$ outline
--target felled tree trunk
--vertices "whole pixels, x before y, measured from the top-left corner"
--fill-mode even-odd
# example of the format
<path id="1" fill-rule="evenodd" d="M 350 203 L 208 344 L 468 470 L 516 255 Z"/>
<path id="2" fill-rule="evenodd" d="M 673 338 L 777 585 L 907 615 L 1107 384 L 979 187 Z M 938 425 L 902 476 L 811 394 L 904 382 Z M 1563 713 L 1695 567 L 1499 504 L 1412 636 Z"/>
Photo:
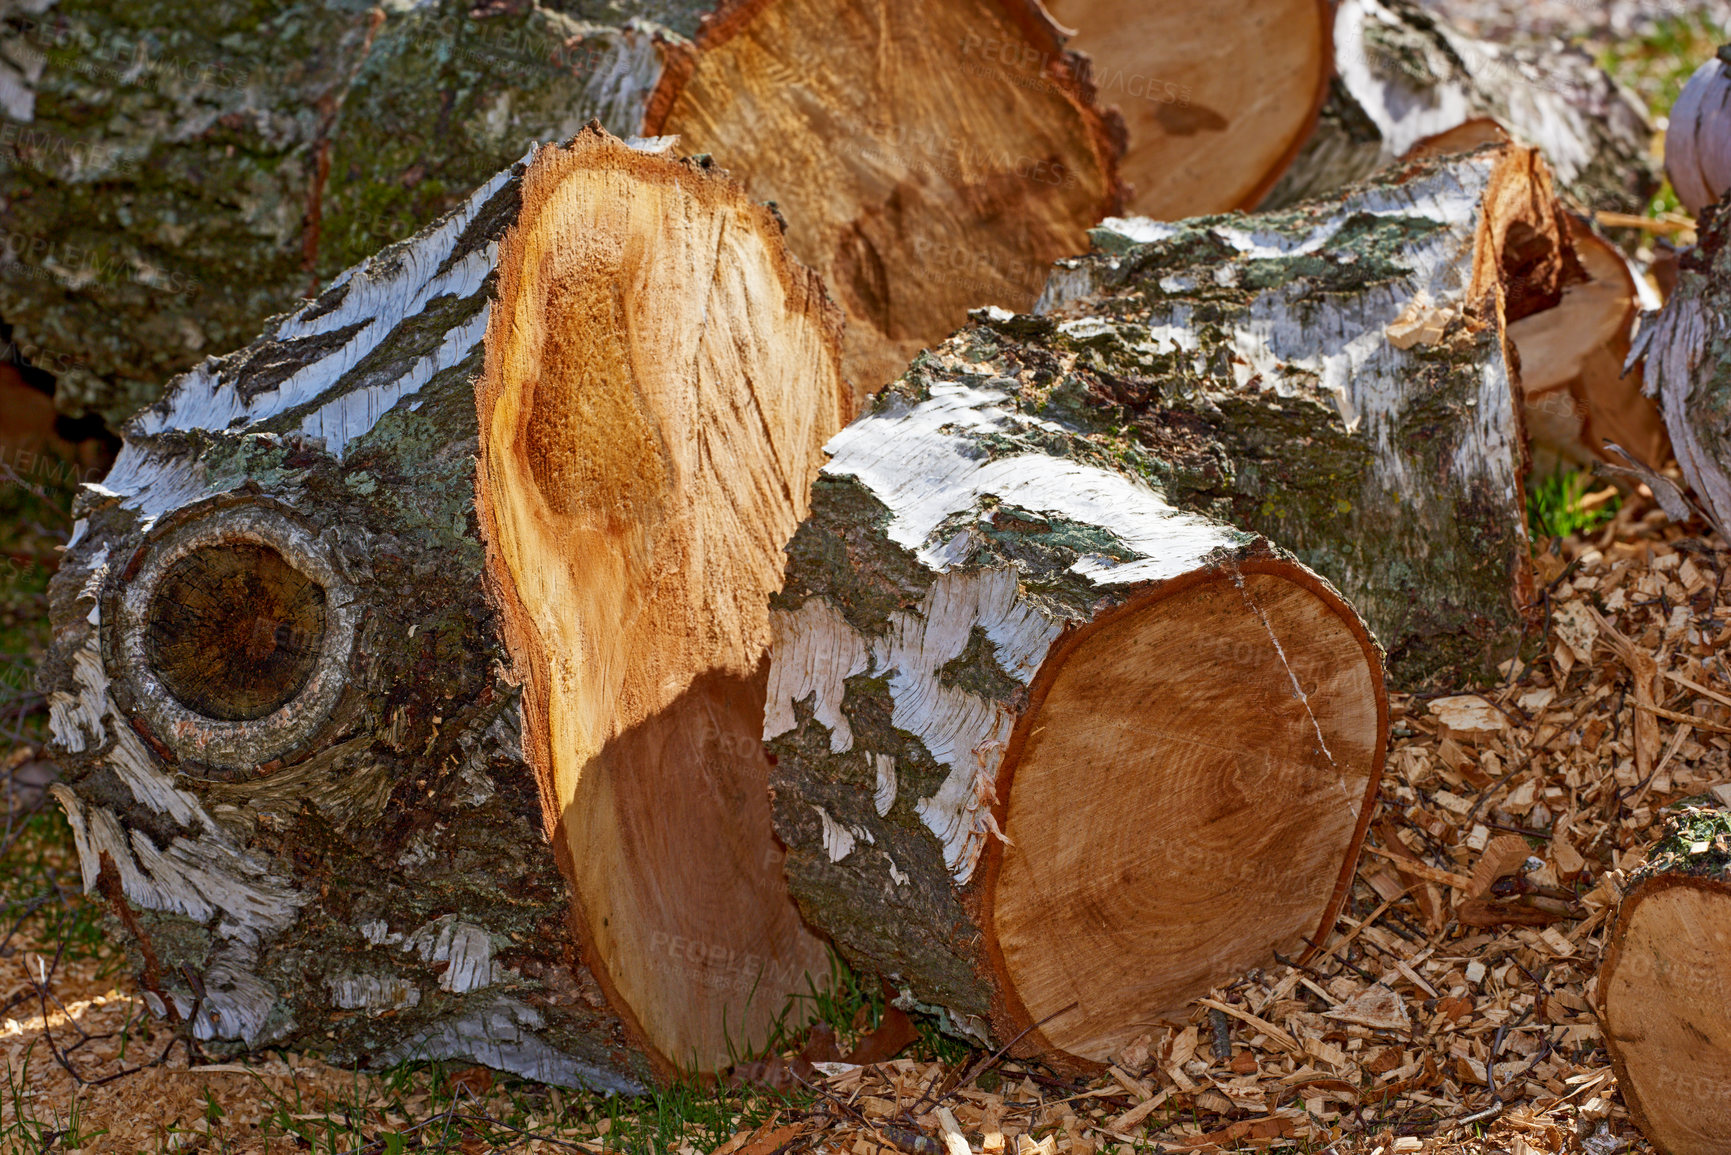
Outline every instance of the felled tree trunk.
<path id="1" fill-rule="evenodd" d="M 1497 121 L 1521 142 L 1540 149 L 1565 192 L 1585 209 L 1642 213 L 1659 184 L 1650 153 L 1653 130 L 1640 103 L 1578 49 L 1516 50 L 1467 37 L 1410 0 L 1342 0 L 1335 12 L 1333 39 L 1337 75 L 1312 136 L 1262 204 L 1273 209 L 1327 194 L 1406 155 L 1420 144 L 1480 117 Z"/>
<path id="2" fill-rule="evenodd" d="M 1606 947 L 1595 990 L 1597 1009 L 1623 1101 L 1642 1132 L 1663 1155 L 1712 1155 L 1731 1147 L 1731 1108 L 1725 1096 L 1731 1081 L 1731 1015 L 1724 996 L 1731 972 L 1731 818 L 1720 812 L 1690 809 L 1670 821 L 1663 837 L 1629 881 Z"/>
<path id="3" fill-rule="evenodd" d="M 1731 328 L 1724 319 L 1731 300 L 1731 214 L 1722 202 L 1705 209 L 1698 221 L 1698 243 L 1681 257 L 1676 285 L 1661 311 L 1647 318 L 1634 340 L 1630 363 L 1643 366 L 1646 391 L 1658 400 L 1673 451 L 1686 481 L 1710 518 L 1722 527 L 1731 524 L 1731 370 L 1726 367 L 1731 350 Z"/>
<path id="4" fill-rule="evenodd" d="M 1126 122 L 1127 142 L 1119 172 L 1130 189 L 1128 209 L 1155 219 L 1172 219 L 1254 207 L 1271 188 L 1311 133 L 1332 72 L 1332 8 L 1323 0 L 1216 0 L 1212 2 L 1148 3 L 1137 0 L 1055 0 L 1047 6 L 1057 20 L 1077 30 L 1067 45 L 1089 57 L 1088 75 L 1102 104 L 1116 108 Z"/>
<path id="5" fill-rule="evenodd" d="M 1121 406 L 1126 435 L 1165 462 L 1165 492 L 1175 504 L 1266 535 L 1338 586 L 1387 649 L 1392 673 L 1401 684 L 1484 677 L 1515 650 L 1529 593 L 1523 488 L 1524 440 L 1504 334 L 1510 321 L 1555 304 L 1577 271 L 1545 165 L 1532 150 L 1507 146 L 1396 169 L 1336 200 L 1251 216 L 1178 222 L 1110 221 L 1095 233 L 1100 251 L 1055 268 L 1029 339 L 1046 348 L 1050 371 L 1074 374 L 1084 390 Z"/>
<path id="6" fill-rule="evenodd" d="M 1116 138 L 1050 23 L 1033 0 L 952 0 L 915 9 L 882 1 L 737 3 L 700 25 L 707 0 L 647 0 L 609 7 L 594 18 L 534 3 L 477 7 L 453 0 L 361 11 L 295 2 L 268 12 L 173 3 L 119 9 L 93 0 L 68 0 L 0 31 L 0 55 L 30 63 L 6 89 L 0 215 L 10 259 L 0 266 L 0 315 L 21 343 L 65 359 L 58 404 L 69 413 L 94 411 L 117 423 L 203 355 L 236 347 L 340 271 L 448 211 L 533 142 L 562 139 L 593 118 L 619 136 L 681 134 L 686 152 L 709 151 L 757 197 L 778 202 L 795 254 L 827 276 L 849 312 L 849 376 L 868 388 L 894 377 L 911 353 L 948 333 L 982 299 L 1026 308 L 1049 261 L 1085 248 L 1085 230 L 1117 206 Z"/>
<path id="7" fill-rule="evenodd" d="M 827 976 L 827 956 L 788 898 L 770 822 L 761 734 L 770 595 L 828 439 L 851 405 L 839 368 L 841 320 L 815 276 L 787 257 L 775 216 L 700 163 L 637 150 L 592 129 L 488 181 L 456 214 L 361 265 L 244 350 L 186 375 L 128 426 L 125 448 L 103 486 L 80 500 L 77 529 L 51 593 L 56 638 L 46 686 L 86 888 L 101 890 L 135 938 L 148 996 L 207 1040 L 315 1044 L 345 1062 L 463 1057 L 557 1083 L 626 1091 L 679 1069 L 711 1070 L 763 1037 L 790 995 Z"/>
<path id="8" fill-rule="evenodd" d="M 787 585 L 778 597 L 767 713 L 776 830 L 788 847 L 787 876 L 803 913 L 854 963 L 889 977 L 907 1003 L 940 1013 L 952 1030 L 1070 1067 L 1099 1063 L 1209 987 L 1328 933 L 1350 881 L 1383 758 L 1387 716 L 1378 650 L 1357 615 L 1324 580 L 1250 531 L 1175 508 L 1162 491 L 1183 463 L 1120 432 L 1125 412 L 1072 357 L 1085 346 L 1046 324 L 994 310 L 920 362 L 832 443 L 809 517 L 790 545 Z"/>

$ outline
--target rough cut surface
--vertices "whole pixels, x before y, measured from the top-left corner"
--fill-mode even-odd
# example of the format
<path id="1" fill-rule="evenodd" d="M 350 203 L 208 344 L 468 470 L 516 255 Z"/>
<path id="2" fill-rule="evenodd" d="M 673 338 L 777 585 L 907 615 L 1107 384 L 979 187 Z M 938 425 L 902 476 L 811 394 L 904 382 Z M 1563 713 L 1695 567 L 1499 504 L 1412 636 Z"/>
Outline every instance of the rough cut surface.
<path id="1" fill-rule="evenodd" d="M 706 1013 L 760 984 L 771 1002 L 804 985 L 804 955 L 695 942 L 651 926 L 641 954 L 611 953 L 584 936 L 549 836 L 562 821 L 538 700 L 524 701 L 542 671 L 499 614 L 510 587 L 484 575 L 485 546 L 476 511 L 477 393 L 500 289 L 500 250 L 509 235 L 544 246 L 532 266 L 579 301 L 609 302 L 624 315 L 570 313 L 566 339 L 631 346 L 681 287 L 736 340 L 779 346 L 787 325 L 811 335 L 801 375 L 809 412 L 769 374 L 743 440 L 781 436 L 789 461 L 811 460 L 842 414 L 834 311 L 782 251 L 774 217 L 701 164 L 630 149 L 595 129 L 495 176 L 451 216 L 342 275 L 320 298 L 232 356 L 203 363 L 132 421 L 113 472 L 79 497 L 76 529 L 50 593 L 56 637 L 44 676 L 65 783 L 54 788 L 75 832 L 86 890 L 117 883 L 152 1006 L 194 1018 L 193 1032 L 219 1048 L 318 1039 L 340 1063 L 385 1064 L 407 1057 L 467 1059 L 559 1084 L 628 1091 L 712 1051 L 669 1048 L 677 1036 L 609 967 L 685 984 Z M 238 685 L 188 680 L 182 617 L 164 618 L 163 593 L 192 584 L 209 594 L 205 625 L 236 641 L 222 673 Z M 540 396 L 552 446 L 595 429 L 617 439 L 634 394 L 577 404 L 551 379 Z M 727 313 L 743 282 L 776 268 L 790 294 L 756 312 Z M 779 534 L 791 533 L 805 479 L 765 474 Z M 594 498 L 581 451 L 555 462 L 554 486 L 572 504 Z M 739 398 L 739 366 L 719 355 L 705 364 L 711 395 Z M 774 865 L 766 813 L 745 871 Z"/>
<path id="2" fill-rule="evenodd" d="M 879 396 L 871 412 L 834 438 L 809 517 L 790 545 L 787 586 L 778 596 L 765 732 L 772 751 L 776 830 L 788 847 L 788 881 L 804 912 L 854 963 L 888 976 L 911 1004 L 938 1011 L 950 1030 L 1067 1065 L 1097 1063 L 1225 975 L 1270 962 L 1332 919 L 1379 773 L 1387 719 L 1379 656 L 1359 619 L 1327 584 L 1250 532 L 1173 506 L 1162 493 L 1176 471 L 1163 450 L 1122 436 L 1120 407 L 1072 357 L 1083 346 L 1040 319 L 990 309 Z"/>
<path id="3" fill-rule="evenodd" d="M 1127 207 L 1138 214 L 1165 220 L 1254 207 L 1273 185 L 1309 136 L 1327 91 L 1332 62 L 1332 10 L 1326 0 L 1184 0 L 1150 3 L 1145 0 L 1056 0 L 1048 6 L 1056 20 L 1077 31 L 1066 46 L 1089 56 L 1088 73 L 1101 104 L 1118 109 L 1129 135 L 1120 171 L 1131 192 Z M 1242 67 L 1252 57 L 1256 67 Z"/>
<path id="4" fill-rule="evenodd" d="M 1314 133 L 1263 205 L 1276 208 L 1330 192 L 1406 155 L 1422 142 L 1481 116 L 1498 121 L 1521 142 L 1539 149 L 1555 173 L 1559 187 L 1584 208 L 1642 213 L 1659 183 L 1649 152 L 1653 131 L 1641 102 L 1605 74 L 1578 47 L 1510 48 L 1467 37 L 1410 0 L 1343 0 L 1336 10 L 1333 33 L 1336 77 Z"/>
<path id="5" fill-rule="evenodd" d="M 1340 199 L 1272 213 L 1177 222 L 1110 221 L 1095 234 L 1099 252 L 1058 265 L 1027 333 L 1063 368 L 1123 408 L 1127 434 L 1167 462 L 1166 492 L 1173 503 L 1267 535 L 1334 583 L 1364 617 L 1387 650 L 1392 674 L 1406 685 L 1437 677 L 1481 677 L 1515 648 L 1527 596 L 1523 437 L 1502 334 L 1507 320 L 1554 305 L 1575 271 L 1544 163 L 1530 150 L 1505 146 L 1391 170 Z"/>
<path id="6" fill-rule="evenodd" d="M 485 372 L 477 387 L 481 425 L 478 508 L 515 673 L 525 684 L 526 751 L 540 778 L 549 830 L 573 880 L 574 934 L 590 967 L 662 1061 L 710 1072 L 770 1033 L 789 996 L 807 993 L 806 975 L 826 976 L 828 956 L 789 902 L 769 819 L 766 765 L 759 742 L 770 595 L 781 585 L 782 549 L 806 512 L 823 445 L 852 409 L 841 371 L 841 318 L 816 276 L 785 254 L 778 221 L 727 180 L 696 180 L 688 167 L 612 145 L 547 153 L 526 176 L 521 221 L 501 250 Z"/>
<path id="7" fill-rule="evenodd" d="M 1049 262 L 1086 248 L 1086 230 L 1122 205 L 1116 167 L 1121 131 L 1094 107 L 1094 90 L 1042 7 L 1033 0 L 941 0 L 913 5 L 891 0 L 740 0 L 707 19 L 693 46 L 670 64 L 647 111 L 643 132 L 678 135 L 685 150 L 711 153 L 743 181 L 750 194 L 778 205 L 793 253 L 819 273 L 848 313 L 846 369 L 862 396 L 896 378 L 913 355 L 962 324 L 972 305 L 1031 306 Z"/>

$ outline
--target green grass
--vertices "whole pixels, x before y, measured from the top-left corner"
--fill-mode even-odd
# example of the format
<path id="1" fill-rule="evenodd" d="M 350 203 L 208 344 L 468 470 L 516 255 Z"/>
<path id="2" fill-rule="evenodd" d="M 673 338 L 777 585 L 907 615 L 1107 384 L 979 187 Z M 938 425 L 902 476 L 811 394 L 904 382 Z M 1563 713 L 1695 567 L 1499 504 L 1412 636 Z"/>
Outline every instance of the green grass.
<path id="1" fill-rule="evenodd" d="M 1727 40 L 1726 30 L 1713 23 L 1704 13 L 1689 13 L 1685 15 L 1661 18 L 1647 36 L 1603 46 L 1597 54 L 1599 65 L 1641 97 L 1655 117 L 1668 115 L 1687 79 L 1699 65 L 1713 56 L 1718 46 Z"/>
<path id="2" fill-rule="evenodd" d="M 1589 509 L 1581 506 L 1595 478 L 1589 471 L 1565 468 L 1541 479 L 1528 482 L 1527 515 L 1530 536 L 1536 541 L 1559 537 L 1568 537 L 1590 532 L 1602 526 L 1614 516 L 1620 505 L 1620 497 L 1614 497 Z"/>

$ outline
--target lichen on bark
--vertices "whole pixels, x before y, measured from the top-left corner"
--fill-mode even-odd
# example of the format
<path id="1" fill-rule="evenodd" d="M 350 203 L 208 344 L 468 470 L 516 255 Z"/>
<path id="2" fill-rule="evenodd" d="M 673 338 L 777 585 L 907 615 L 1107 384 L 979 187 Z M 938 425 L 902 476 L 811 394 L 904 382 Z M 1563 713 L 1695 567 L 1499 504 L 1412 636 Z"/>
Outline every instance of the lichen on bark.
<path id="1" fill-rule="evenodd" d="M 619 135 L 634 134 L 659 67 L 655 35 L 678 41 L 694 32 L 704 6 L 687 1 L 500 5 L 483 13 L 455 0 L 387 8 L 230 0 L 213 5 L 65 0 L 0 32 L 10 55 L 39 64 L 29 112 L 1 125 L 0 220 L 8 251 L 0 269 L 0 319 L 58 375 L 57 404 L 67 414 L 96 413 L 113 426 L 158 395 L 165 381 L 207 355 L 239 346 L 338 272 L 444 214 L 537 141 L 562 140 L 594 118 Z"/>

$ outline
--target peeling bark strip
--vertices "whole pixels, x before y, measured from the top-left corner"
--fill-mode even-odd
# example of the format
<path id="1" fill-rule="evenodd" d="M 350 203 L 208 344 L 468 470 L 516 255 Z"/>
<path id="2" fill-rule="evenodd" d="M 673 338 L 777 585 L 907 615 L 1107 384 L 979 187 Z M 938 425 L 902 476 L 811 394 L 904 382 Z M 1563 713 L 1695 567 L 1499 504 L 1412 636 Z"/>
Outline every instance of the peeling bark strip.
<path id="1" fill-rule="evenodd" d="M 1054 0 L 1048 6 L 1056 20 L 1078 30 L 1068 46 L 1089 56 L 1088 76 L 1102 105 L 1117 109 L 1129 134 L 1120 173 L 1130 190 L 1129 210 L 1157 219 L 1172 219 L 1255 207 L 1289 165 L 1312 132 L 1333 71 L 1332 6 L 1325 0 L 1189 0 L 1183 3 L 1149 3 L 1144 0 Z"/>
<path id="2" fill-rule="evenodd" d="M 340 276 L 324 294 L 235 354 L 200 365 L 130 423 L 116 468 L 79 497 L 77 528 L 50 594 L 56 641 L 44 674 L 64 783 L 53 788 L 71 823 L 87 888 L 125 896 L 163 1013 L 193 1014 L 193 975 L 204 991 L 193 1030 L 212 1044 L 317 1046 L 342 1063 L 465 1057 L 549 1082 L 629 1092 L 681 1065 L 713 1069 L 727 1040 L 746 1046 L 825 958 L 786 895 L 767 808 L 760 728 L 768 598 L 827 438 L 846 418 L 836 310 L 783 250 L 775 218 L 710 169 L 589 130 L 494 177 L 454 213 Z M 610 636 L 621 646 L 606 670 L 583 665 Z M 656 584 L 691 577 L 687 602 Z M 596 891 L 602 866 L 628 894 Z"/>
<path id="3" fill-rule="evenodd" d="M 1057 264 L 1036 317 L 1008 322 L 1076 392 L 1118 406 L 1127 438 L 1164 462 L 1163 490 L 1174 504 L 1265 535 L 1338 586 L 1387 649 L 1391 671 L 1400 683 L 1487 676 L 1516 646 L 1529 585 L 1522 477 L 1526 463 L 1512 365 L 1505 357 L 1506 322 L 1554 306 L 1579 272 L 1545 167 L 1533 150 L 1504 145 L 1438 161 L 1400 166 L 1334 200 L 1258 215 L 1177 222 L 1109 221 L 1095 233 L 1096 253 Z"/>
<path id="4" fill-rule="evenodd" d="M 1731 214 L 1723 201 L 1701 213 L 1698 244 L 1683 254 L 1676 285 L 1661 311 L 1649 318 L 1635 338 L 1630 363 L 1644 365 L 1646 392 L 1658 400 L 1676 457 L 1688 484 L 1710 518 L 1720 526 L 1731 525 L 1731 327 L 1726 320 L 1731 301 Z"/>
<path id="5" fill-rule="evenodd" d="M 1731 1013 L 1723 994 L 1731 982 L 1731 817 L 1720 811 L 1689 807 L 1671 819 L 1644 864 L 1628 881 L 1599 971 L 1594 995 L 1620 1093 L 1638 1127 L 1663 1155 L 1714 1155 L 1731 1147 Z"/>
<path id="6" fill-rule="evenodd" d="M 1154 1021 L 1219 982 L 1327 931 L 1355 863 L 1382 761 L 1388 721 L 1379 652 L 1362 623 L 1328 583 L 1253 533 L 1173 506 L 1163 491 L 1175 461 L 1122 435 L 1123 412 L 1074 361 L 1087 344 L 1042 321 L 990 309 L 878 397 L 872 411 L 833 439 L 808 519 L 790 545 L 787 584 L 778 597 L 764 736 L 770 741 L 776 830 L 788 847 L 787 877 L 803 912 L 855 963 L 890 977 L 910 1003 L 941 1013 L 951 1029 L 995 1046 L 1027 1033 L 1021 1048 L 1067 1066 L 1100 1062 Z"/>
<path id="7" fill-rule="evenodd" d="M 1263 204 L 1271 209 L 1330 193 L 1477 119 L 1496 121 L 1522 143 L 1539 149 L 1556 174 L 1558 185 L 1584 209 L 1642 212 L 1659 184 L 1650 149 L 1654 131 L 1641 101 L 1606 74 L 1580 48 L 1511 49 L 1466 36 L 1411 0 L 1342 0 L 1335 10 L 1333 33 L 1336 77 L 1313 134 Z"/>
<path id="8" fill-rule="evenodd" d="M 849 376 L 868 389 L 894 377 L 916 350 L 945 336 L 981 300 L 1028 307 L 1051 260 L 1084 249 L 1086 229 L 1119 206 L 1116 133 L 1035 0 L 955 0 L 917 6 L 874 0 L 740 0 L 699 27 L 708 0 L 502 4 L 483 17 L 461 0 L 439 0 L 366 12 L 293 1 L 261 17 L 246 5 L 213 13 L 179 0 L 130 10 L 78 0 L 37 21 L 0 26 L 0 54 L 42 63 L 25 82 L 36 133 L 72 148 L 26 148 L 0 167 L 0 222 L 20 253 L 0 266 L 0 313 L 19 343 L 72 359 L 56 400 L 65 412 L 95 411 L 117 424 L 208 351 L 236 348 L 306 291 L 443 214 L 537 141 L 562 140 L 593 118 L 619 136 L 682 134 L 686 152 L 709 151 L 758 198 L 778 202 L 796 255 L 829 279 L 850 315 Z M 89 63 L 167 54 L 215 67 L 218 85 L 158 76 L 143 65 L 91 73 Z M 1015 69 L 986 59 L 987 44 L 1019 61 Z M 65 241 L 46 256 L 34 244 Z"/>

